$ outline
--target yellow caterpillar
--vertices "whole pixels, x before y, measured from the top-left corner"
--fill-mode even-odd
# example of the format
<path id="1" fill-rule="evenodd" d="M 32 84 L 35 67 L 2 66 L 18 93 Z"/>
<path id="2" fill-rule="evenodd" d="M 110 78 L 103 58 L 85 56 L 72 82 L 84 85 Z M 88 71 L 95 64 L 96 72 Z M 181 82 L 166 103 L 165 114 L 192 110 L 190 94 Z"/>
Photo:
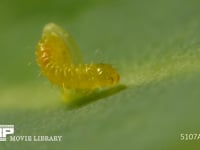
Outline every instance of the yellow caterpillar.
<path id="1" fill-rule="evenodd" d="M 39 65 L 44 76 L 46 76 L 52 83 L 57 85 L 64 89 L 82 90 L 89 91 L 99 88 L 103 87 L 107 87 L 115 85 L 119 82 L 120 76 L 111 65 L 107 64 L 84 64 L 81 57 L 80 52 L 76 44 L 70 35 L 57 25 L 53 23 L 49 23 L 44 27 L 42 37 L 38 44 L 37 51 L 36 50 L 37 61 L 38 65 Z"/>

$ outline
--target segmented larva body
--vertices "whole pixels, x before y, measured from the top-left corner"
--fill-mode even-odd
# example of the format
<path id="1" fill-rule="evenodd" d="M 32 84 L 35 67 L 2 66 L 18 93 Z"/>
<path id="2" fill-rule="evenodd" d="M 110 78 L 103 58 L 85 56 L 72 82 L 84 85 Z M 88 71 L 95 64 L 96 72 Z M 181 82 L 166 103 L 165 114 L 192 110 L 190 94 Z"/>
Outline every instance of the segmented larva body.
<path id="1" fill-rule="evenodd" d="M 38 45 L 36 53 L 37 57 L 37 61 L 41 69 L 43 74 L 53 83 L 67 89 L 80 89 L 87 90 L 103 87 L 111 86 L 117 84 L 119 81 L 119 75 L 114 69 L 111 65 L 105 64 L 82 64 L 78 49 L 73 40 L 68 33 L 64 32 L 60 27 L 52 23 L 45 25 L 42 37 Z"/>

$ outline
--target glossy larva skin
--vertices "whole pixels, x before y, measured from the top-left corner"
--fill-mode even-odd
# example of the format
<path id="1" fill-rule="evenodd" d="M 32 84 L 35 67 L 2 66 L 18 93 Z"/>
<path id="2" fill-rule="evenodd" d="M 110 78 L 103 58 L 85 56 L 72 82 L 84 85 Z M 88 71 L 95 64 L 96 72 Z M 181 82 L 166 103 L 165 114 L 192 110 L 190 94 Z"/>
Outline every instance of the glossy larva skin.
<path id="1" fill-rule="evenodd" d="M 114 85 L 119 82 L 119 75 L 115 73 L 114 69 L 109 65 L 102 64 L 90 65 L 85 64 L 83 65 L 62 65 L 64 66 L 51 65 L 47 66 L 42 70 L 44 75 L 53 83 L 63 87 L 63 88 L 70 89 L 92 89 Z"/>
<path id="2" fill-rule="evenodd" d="M 118 73 L 113 69 L 111 65 L 105 64 L 91 64 L 75 63 L 72 55 L 73 49 L 68 46 L 68 42 L 60 35 L 60 31 L 54 29 L 60 28 L 54 24 L 51 24 L 51 27 L 45 27 L 42 38 L 39 43 L 36 53 L 37 57 L 37 61 L 40 67 L 43 74 L 53 83 L 63 88 L 68 89 L 79 89 L 88 90 L 115 85 L 118 83 L 120 78 Z"/>

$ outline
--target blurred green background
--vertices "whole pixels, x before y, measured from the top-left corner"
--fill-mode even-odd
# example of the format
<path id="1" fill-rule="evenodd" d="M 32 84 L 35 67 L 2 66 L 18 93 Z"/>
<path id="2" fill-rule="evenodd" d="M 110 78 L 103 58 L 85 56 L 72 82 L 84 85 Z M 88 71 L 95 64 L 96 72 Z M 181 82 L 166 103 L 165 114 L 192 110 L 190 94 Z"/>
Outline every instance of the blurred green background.
<path id="1" fill-rule="evenodd" d="M 200 133 L 200 122 L 199 118 L 200 110 L 200 38 L 200 2 L 196 0 L 143 0 L 88 0 L 84 1 L 78 0 L 32 0 L 28 1 L 20 0 L 6 1 L 8 0 L 0 0 L 0 69 L 0 124 L 15 124 L 15 135 L 63 135 L 63 142 L 0 142 L 0 149 L 18 149 L 22 150 L 43 149 L 97 150 L 108 149 L 119 150 L 123 149 L 150 150 L 160 149 L 167 150 L 198 149 L 200 145 L 200 140 L 186 141 L 180 141 L 180 133 Z M 49 83 L 44 77 L 39 75 L 40 72 L 35 60 L 35 51 L 37 43 L 40 38 L 43 26 L 50 22 L 55 22 L 71 33 L 77 42 L 87 63 L 100 62 L 112 64 L 121 74 L 121 83 L 127 85 L 127 89 L 110 97 L 104 98 L 79 108 L 71 110 L 66 109 L 61 103 L 60 93 L 58 89 Z"/>

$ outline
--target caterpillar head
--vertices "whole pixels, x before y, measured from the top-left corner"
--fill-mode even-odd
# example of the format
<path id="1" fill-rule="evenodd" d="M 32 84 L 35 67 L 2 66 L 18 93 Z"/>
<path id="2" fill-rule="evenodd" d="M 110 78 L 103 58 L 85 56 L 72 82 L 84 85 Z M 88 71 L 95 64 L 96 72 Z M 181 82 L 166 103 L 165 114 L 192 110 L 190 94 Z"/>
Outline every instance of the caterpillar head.
<path id="1" fill-rule="evenodd" d="M 98 84 L 103 87 L 104 86 L 109 86 L 117 84 L 119 82 L 120 78 L 119 74 L 116 72 L 114 68 L 111 67 L 113 66 L 106 64 L 96 64 L 96 70 L 98 77 L 98 82 L 99 82 Z"/>

